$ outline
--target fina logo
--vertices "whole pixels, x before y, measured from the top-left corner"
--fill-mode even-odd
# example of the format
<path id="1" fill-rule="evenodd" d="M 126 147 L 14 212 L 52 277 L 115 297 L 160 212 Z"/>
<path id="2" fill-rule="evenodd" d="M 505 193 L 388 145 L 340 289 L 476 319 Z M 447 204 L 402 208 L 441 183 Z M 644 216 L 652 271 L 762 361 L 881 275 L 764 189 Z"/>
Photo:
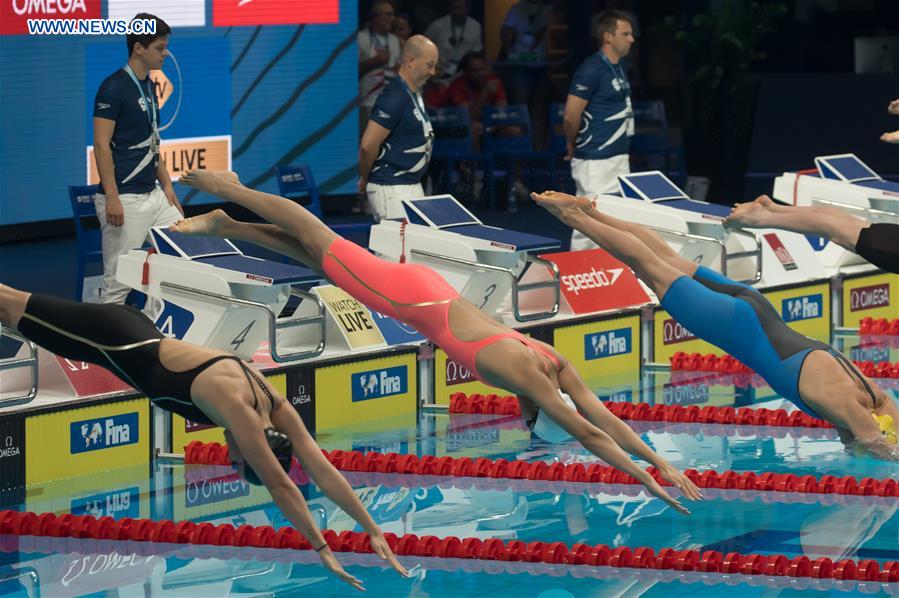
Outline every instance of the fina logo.
<path id="1" fill-rule="evenodd" d="M 585 335 L 584 340 L 584 354 L 586 360 L 590 360 L 626 354 L 630 353 L 632 344 L 631 339 L 631 328 L 623 328 L 593 334 Z"/>
<path id="2" fill-rule="evenodd" d="M 72 500 L 70 510 L 73 515 L 90 515 L 96 518 L 104 516 L 118 516 L 139 517 L 139 501 L 140 489 L 135 487 L 102 494 L 89 496 Z"/>
<path id="3" fill-rule="evenodd" d="M 70 453 L 75 454 L 138 443 L 139 439 L 138 413 L 134 412 L 106 418 L 79 421 L 70 423 Z"/>
<path id="4" fill-rule="evenodd" d="M 805 296 L 782 300 L 782 316 L 785 322 L 790 322 L 820 318 L 823 312 L 823 299 L 821 294 Z"/>
<path id="5" fill-rule="evenodd" d="M 352 395 L 352 401 L 357 402 L 407 393 L 408 383 L 407 365 L 377 370 L 357 373 L 351 375 Z"/>

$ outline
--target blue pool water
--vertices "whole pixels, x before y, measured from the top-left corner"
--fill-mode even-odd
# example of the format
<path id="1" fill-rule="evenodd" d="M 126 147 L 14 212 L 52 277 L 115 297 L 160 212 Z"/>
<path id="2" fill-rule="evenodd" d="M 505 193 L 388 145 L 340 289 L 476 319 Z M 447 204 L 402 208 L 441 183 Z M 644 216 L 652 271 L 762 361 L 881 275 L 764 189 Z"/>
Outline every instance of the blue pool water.
<path id="1" fill-rule="evenodd" d="M 631 486 L 556 483 L 524 480 L 457 479 L 390 474 L 346 473 L 348 479 L 383 530 L 403 534 L 575 542 L 616 546 L 693 549 L 854 559 L 899 560 L 899 500 L 868 497 L 707 490 L 704 502 L 688 504 L 694 514 L 685 518 Z M 328 575 L 311 552 L 183 546 L 66 539 L 0 537 L 0 596 L 346 596 L 353 590 Z M 538 596 L 544 598 L 579 596 L 716 596 L 738 591 L 741 596 L 848 595 L 896 594 L 899 584 L 736 576 L 609 568 L 401 557 L 414 574 L 402 580 L 372 555 L 341 554 L 337 556 L 374 596 Z M 222 481 L 222 468 L 187 467 L 177 462 L 158 462 L 148 476 L 145 468 L 116 470 L 94 478 L 68 480 L 30 492 L 22 509 L 219 523 L 283 526 L 288 523 L 264 492 L 239 481 Z M 846 454 L 832 430 L 631 422 L 644 439 L 676 466 L 687 468 L 886 478 L 899 478 L 899 465 Z M 421 413 L 416 426 L 405 420 L 378 422 L 377 427 L 353 426 L 318 436 L 322 448 L 333 449 L 590 463 L 596 459 L 575 443 L 549 444 L 531 436 L 521 421 L 515 417 Z M 596 390 L 599 396 L 650 402 L 782 406 L 764 387 L 751 391 L 696 383 L 685 391 L 683 376 L 674 387 L 671 373 L 658 373 Z M 353 522 L 312 484 L 301 487 L 319 524 L 337 531 L 356 529 Z"/>

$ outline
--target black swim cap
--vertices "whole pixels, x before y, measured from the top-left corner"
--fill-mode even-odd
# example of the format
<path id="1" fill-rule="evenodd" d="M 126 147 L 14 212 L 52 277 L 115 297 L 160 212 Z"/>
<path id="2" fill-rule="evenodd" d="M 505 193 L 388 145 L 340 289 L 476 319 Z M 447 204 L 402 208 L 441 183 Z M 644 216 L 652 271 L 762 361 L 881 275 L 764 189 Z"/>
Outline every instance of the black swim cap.
<path id="1" fill-rule="evenodd" d="M 292 444 L 286 435 L 278 431 L 273 426 L 265 429 L 264 433 L 269 446 L 281 465 L 285 473 L 288 473 L 291 467 L 292 457 Z M 258 486 L 264 485 L 257 474 L 248 463 L 244 462 L 244 477 L 248 483 Z"/>

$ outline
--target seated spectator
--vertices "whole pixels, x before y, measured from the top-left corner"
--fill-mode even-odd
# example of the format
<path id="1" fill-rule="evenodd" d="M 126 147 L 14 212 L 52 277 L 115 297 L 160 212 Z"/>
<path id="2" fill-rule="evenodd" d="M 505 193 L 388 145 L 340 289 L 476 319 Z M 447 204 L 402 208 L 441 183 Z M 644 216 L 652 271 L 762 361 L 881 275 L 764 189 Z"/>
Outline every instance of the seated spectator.
<path id="1" fill-rule="evenodd" d="M 469 53 L 460 60 L 461 74 L 456 77 L 449 86 L 449 99 L 452 105 L 468 107 L 475 143 L 478 148 L 483 132 L 483 127 L 481 121 L 484 106 L 507 106 L 506 94 L 502 81 L 490 72 L 483 56 L 479 53 Z M 503 129 L 515 129 L 505 132 L 511 135 L 521 134 L 516 127 L 503 127 Z"/>
<path id="2" fill-rule="evenodd" d="M 395 77 L 401 53 L 400 40 L 390 32 L 395 18 L 394 6 L 386 0 L 378 0 L 372 6 L 368 27 L 359 31 L 357 38 L 359 66 L 360 108 L 359 112 L 360 124 L 360 132 L 364 130 L 376 98 L 382 89 Z"/>
<path id="3" fill-rule="evenodd" d="M 481 23 L 469 16 L 469 7 L 468 0 L 451 0 L 449 14 L 435 20 L 427 29 L 425 35 L 435 43 L 439 49 L 440 61 L 444 77 L 449 78 L 457 74 L 459 68 L 459 64 L 463 57 L 472 52 L 481 52 L 483 48 L 483 35 Z"/>

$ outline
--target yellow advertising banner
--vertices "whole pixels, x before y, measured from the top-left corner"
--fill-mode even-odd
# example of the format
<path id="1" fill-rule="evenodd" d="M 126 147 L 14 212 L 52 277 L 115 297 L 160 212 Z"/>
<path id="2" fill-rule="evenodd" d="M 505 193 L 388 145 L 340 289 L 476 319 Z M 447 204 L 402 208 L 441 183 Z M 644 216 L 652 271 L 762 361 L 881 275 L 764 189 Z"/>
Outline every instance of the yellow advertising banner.
<path id="1" fill-rule="evenodd" d="M 172 180 L 178 180 L 181 175 L 193 169 L 200 169 L 214 171 L 231 170 L 231 135 L 173 139 L 163 139 L 160 146 L 160 157 L 165 163 Z M 86 155 L 87 185 L 99 184 L 99 179 L 93 146 L 87 146 Z"/>
<path id="2" fill-rule="evenodd" d="M 829 344 L 831 340 L 831 298 L 829 281 L 814 284 L 795 287 L 784 290 L 768 291 L 762 293 L 769 300 L 790 328 L 802 334 Z"/>
<path id="3" fill-rule="evenodd" d="M 553 345 L 579 372 L 589 387 L 593 389 L 603 387 L 610 376 L 630 372 L 638 377 L 641 363 L 641 339 L 640 314 L 626 316 L 555 328 Z"/>
<path id="4" fill-rule="evenodd" d="M 387 345 L 370 312 L 367 308 L 340 288 L 331 285 L 316 288 L 316 291 L 324 302 L 328 311 L 332 316 L 342 334 L 347 341 L 351 349 L 356 349 Z"/>
<path id="5" fill-rule="evenodd" d="M 899 318 L 899 275 L 890 273 L 854 278 L 848 278 L 843 281 L 842 302 L 842 320 L 843 326 L 854 328 L 858 327 L 861 320 L 867 317 L 875 319 L 885 318 L 889 320 Z"/>
<path id="6" fill-rule="evenodd" d="M 417 354 L 411 352 L 393 356 L 359 361 L 317 368 L 315 372 L 315 412 L 317 432 L 345 426 L 350 424 L 392 418 L 408 418 L 407 424 L 413 426 L 416 422 L 418 395 Z"/>
<path id="7" fill-rule="evenodd" d="M 31 416 L 26 419 L 26 486 L 144 464 L 148 466 L 152 441 L 150 437 L 150 404 L 148 399 L 141 398 Z"/>
<path id="8" fill-rule="evenodd" d="M 723 355 L 723 351 L 712 345 L 696 337 L 672 317 L 666 310 L 659 308 L 654 312 L 653 331 L 653 355 L 650 361 L 666 364 L 670 363 L 671 356 L 678 352 Z"/>

